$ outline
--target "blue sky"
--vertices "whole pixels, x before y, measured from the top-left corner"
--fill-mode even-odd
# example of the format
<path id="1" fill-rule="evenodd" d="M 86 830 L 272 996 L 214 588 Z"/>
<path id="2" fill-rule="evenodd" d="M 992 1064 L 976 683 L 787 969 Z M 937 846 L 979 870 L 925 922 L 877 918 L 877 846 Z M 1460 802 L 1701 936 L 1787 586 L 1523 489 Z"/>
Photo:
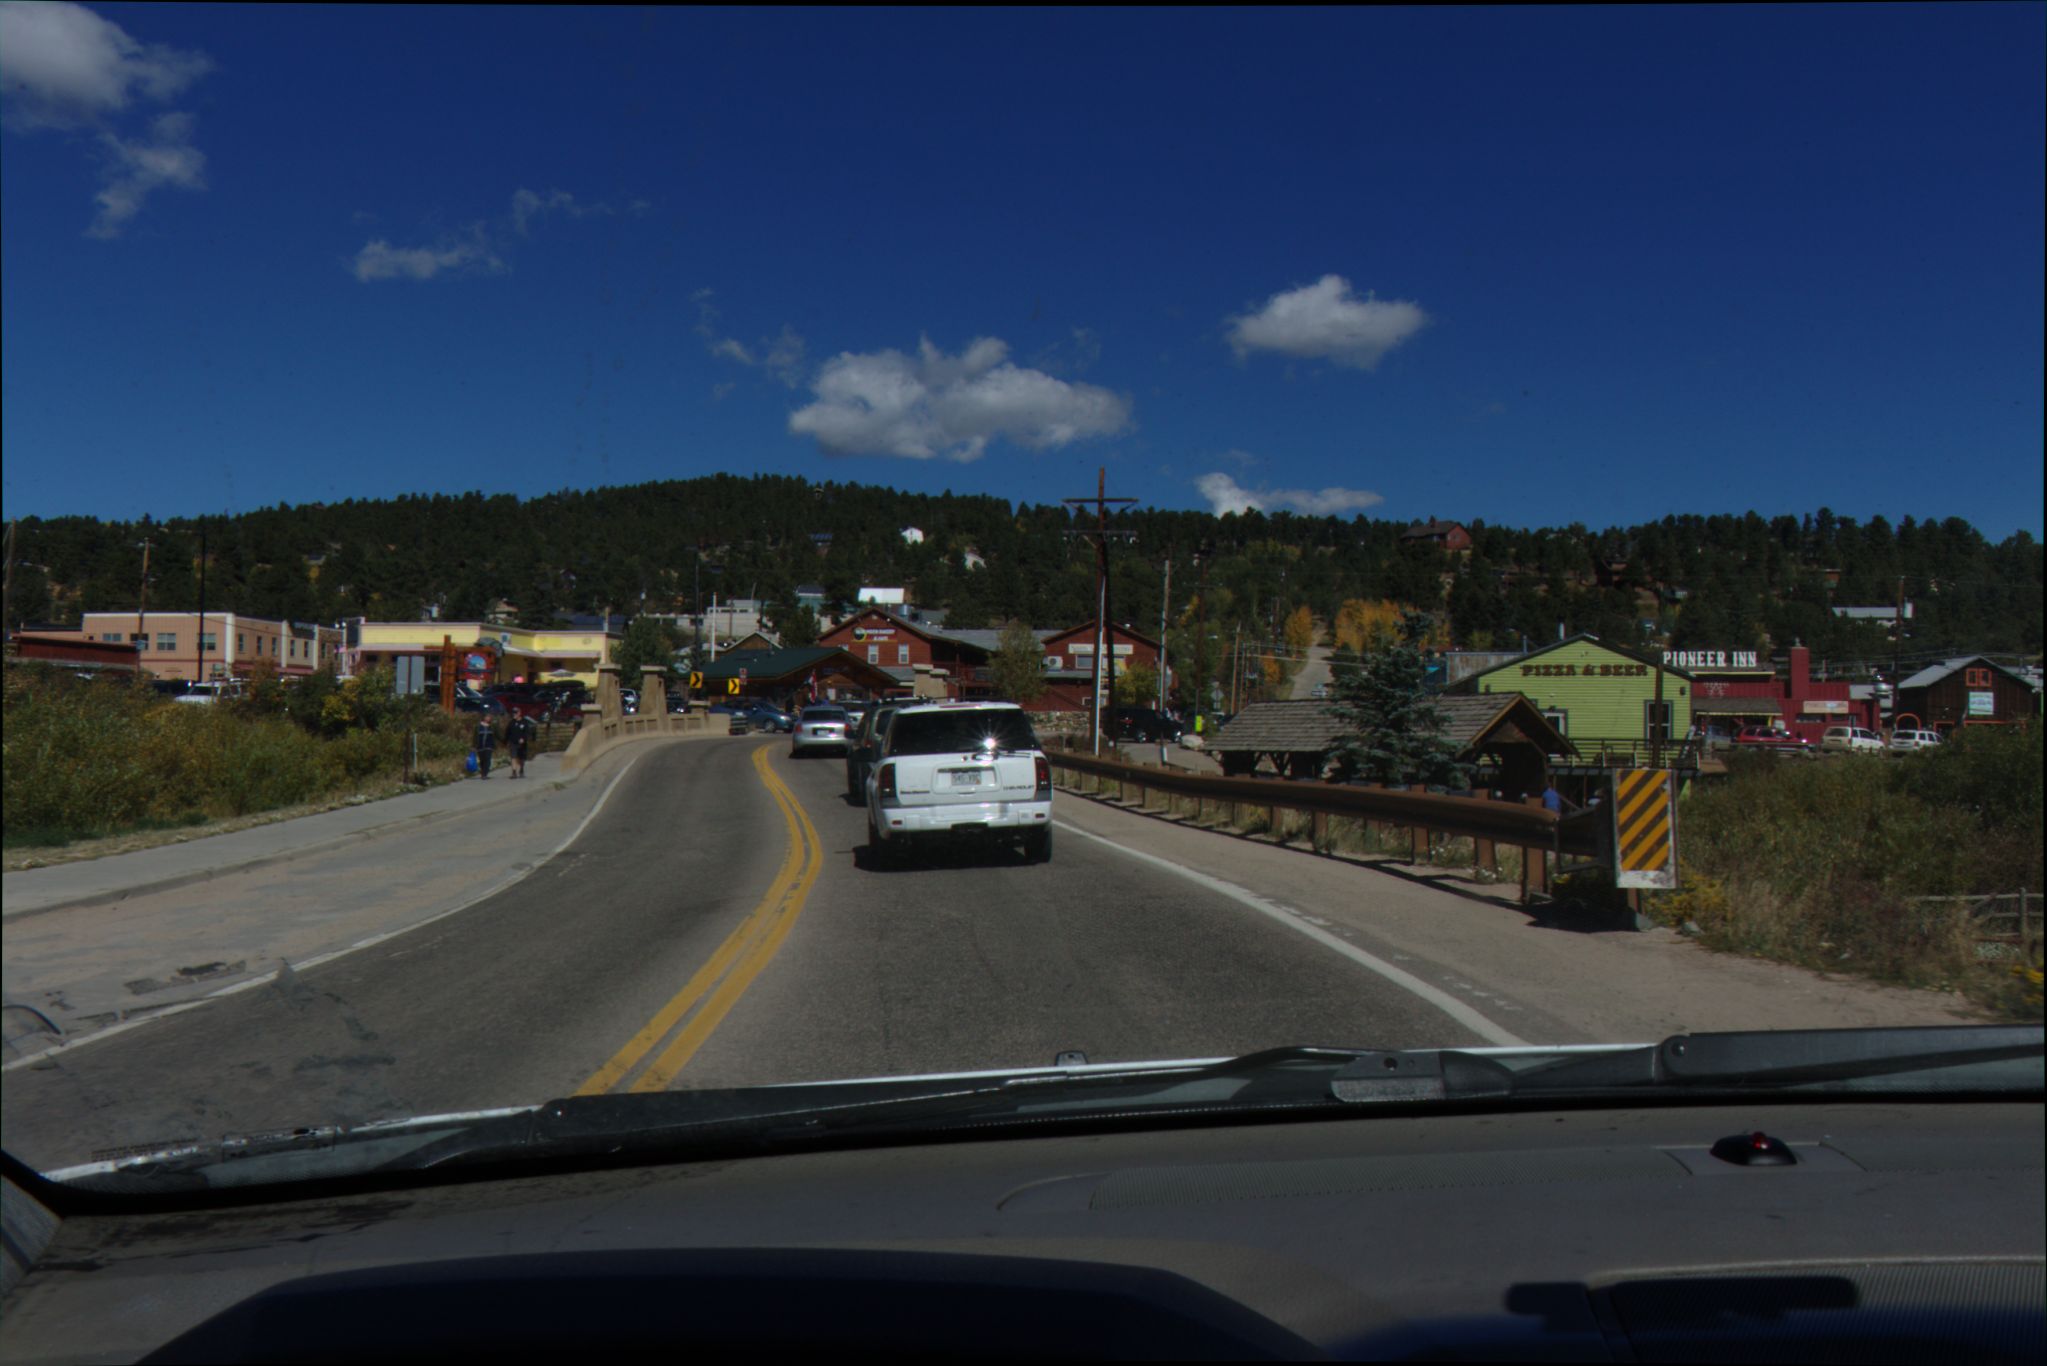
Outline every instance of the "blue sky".
<path id="1" fill-rule="evenodd" d="M 1098 464 L 1116 491 L 1165 507 L 1244 506 L 1598 527 L 1714 510 L 1967 517 L 1992 537 L 2041 529 L 2046 10 L 2041 5 L 1296 11 L 864 11 L 0 5 L 0 346 L 6 513 L 177 516 L 419 491 L 547 491 L 756 470 L 1038 501 L 1091 491 Z"/>

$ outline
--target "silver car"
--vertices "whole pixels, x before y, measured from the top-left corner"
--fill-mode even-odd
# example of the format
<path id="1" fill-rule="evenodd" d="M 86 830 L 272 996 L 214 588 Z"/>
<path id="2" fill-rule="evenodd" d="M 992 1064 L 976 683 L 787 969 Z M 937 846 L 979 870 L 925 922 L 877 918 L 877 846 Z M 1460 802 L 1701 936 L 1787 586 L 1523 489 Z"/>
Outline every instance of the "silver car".
<path id="1" fill-rule="evenodd" d="M 791 730 L 791 757 L 800 757 L 806 753 L 821 750 L 843 753 L 847 745 L 848 716 L 844 709 L 834 706 L 814 706 L 803 709 Z"/>

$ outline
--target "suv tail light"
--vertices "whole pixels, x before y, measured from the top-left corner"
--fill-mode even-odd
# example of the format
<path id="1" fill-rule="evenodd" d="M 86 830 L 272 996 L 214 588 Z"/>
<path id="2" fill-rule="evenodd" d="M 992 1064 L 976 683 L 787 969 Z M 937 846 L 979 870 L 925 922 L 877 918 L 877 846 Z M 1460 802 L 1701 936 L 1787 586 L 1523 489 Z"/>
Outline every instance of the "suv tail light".
<path id="1" fill-rule="evenodd" d="M 897 796 L 895 767 L 892 763 L 882 765 L 877 776 L 877 791 L 881 799 L 885 801 L 893 800 Z"/>
<path id="2" fill-rule="evenodd" d="M 1049 762 L 1045 755 L 1040 754 L 1035 757 L 1036 796 L 1040 798 L 1049 799 L 1051 792 L 1051 780 Z"/>

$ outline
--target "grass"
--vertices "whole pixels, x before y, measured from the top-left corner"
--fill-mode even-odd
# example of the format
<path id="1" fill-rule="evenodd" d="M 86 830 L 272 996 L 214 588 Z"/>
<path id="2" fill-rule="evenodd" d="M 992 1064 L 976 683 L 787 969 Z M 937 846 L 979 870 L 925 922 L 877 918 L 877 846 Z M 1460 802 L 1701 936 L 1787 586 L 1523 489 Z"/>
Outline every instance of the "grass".
<path id="1" fill-rule="evenodd" d="M 1819 764 L 1733 763 L 1724 783 L 1688 793 L 1680 805 L 1680 890 L 1651 897 L 1651 913 L 1718 949 L 1909 986 L 1960 991 L 1992 1011 L 2012 1019 L 2041 1019 L 2038 965 L 1985 962 L 1967 903 L 1925 900 L 2042 889 L 2041 746 L 2039 731 L 1966 730 L 1941 749 L 1900 757 L 1848 757 Z"/>
<path id="2" fill-rule="evenodd" d="M 388 681 L 364 679 L 298 693 L 275 691 L 261 704 L 183 705 L 120 681 L 86 681 L 60 669 L 9 660 L 5 674 L 4 836 L 6 849 L 57 848 L 89 840 L 175 830 L 311 803 L 397 778 L 404 772 L 416 733 L 422 770 L 446 770 L 468 752 L 464 726 L 434 710 L 388 698 Z M 292 712 L 291 703 L 317 694 L 322 705 Z"/>

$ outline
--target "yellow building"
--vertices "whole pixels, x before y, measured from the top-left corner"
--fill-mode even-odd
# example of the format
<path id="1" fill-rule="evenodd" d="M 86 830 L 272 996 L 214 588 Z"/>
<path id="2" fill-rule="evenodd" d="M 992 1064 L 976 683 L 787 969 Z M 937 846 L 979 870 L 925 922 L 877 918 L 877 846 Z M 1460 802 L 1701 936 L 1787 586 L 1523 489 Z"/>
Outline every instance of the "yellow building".
<path id="1" fill-rule="evenodd" d="M 578 681 L 595 688 L 600 664 L 610 663 L 622 633 L 588 625 L 541 629 L 467 621 L 345 622 L 347 641 L 342 653 L 344 672 L 354 673 L 380 667 L 398 668 L 400 659 L 422 658 L 424 685 L 438 688 L 443 640 L 457 647 L 459 680 L 476 685 L 505 682 Z"/>

